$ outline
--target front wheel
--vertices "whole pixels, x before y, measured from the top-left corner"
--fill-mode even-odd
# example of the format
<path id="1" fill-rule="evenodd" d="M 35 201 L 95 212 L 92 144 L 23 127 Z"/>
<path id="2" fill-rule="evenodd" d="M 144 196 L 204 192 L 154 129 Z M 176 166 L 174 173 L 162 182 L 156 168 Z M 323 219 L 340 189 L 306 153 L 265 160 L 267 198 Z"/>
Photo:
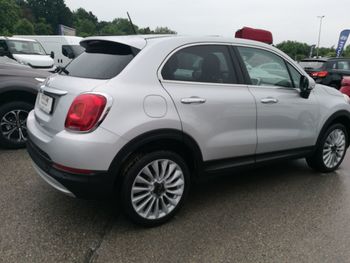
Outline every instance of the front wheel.
<path id="1" fill-rule="evenodd" d="M 190 183 L 190 178 L 189 171 L 186 164 L 182 158 L 175 153 L 167 151 L 156 151 L 136 158 L 132 161 L 124 175 L 124 181 L 122 187 L 122 203 L 127 216 L 136 223 L 145 226 L 156 226 L 164 223 L 172 218 L 182 205 L 188 192 Z"/>
<path id="2" fill-rule="evenodd" d="M 306 159 L 309 166 L 314 169 L 321 172 L 330 172 L 334 171 L 339 167 L 343 160 L 345 156 L 349 140 L 346 128 L 341 124 L 334 124 L 328 129 L 321 139 L 314 154 Z"/>

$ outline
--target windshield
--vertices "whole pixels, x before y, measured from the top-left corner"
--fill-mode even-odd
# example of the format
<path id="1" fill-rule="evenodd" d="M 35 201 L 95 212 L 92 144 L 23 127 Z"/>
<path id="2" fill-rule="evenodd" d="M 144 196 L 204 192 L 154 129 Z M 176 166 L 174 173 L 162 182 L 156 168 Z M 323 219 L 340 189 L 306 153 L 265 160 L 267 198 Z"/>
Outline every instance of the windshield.
<path id="1" fill-rule="evenodd" d="M 306 69 L 310 69 L 315 70 L 322 69 L 325 64 L 325 62 L 323 61 L 301 61 L 300 64 L 302 68 Z"/>
<path id="2" fill-rule="evenodd" d="M 40 43 L 32 41 L 18 40 L 8 40 L 6 41 L 10 52 L 13 54 L 23 54 L 42 55 L 46 55 L 46 53 Z"/>

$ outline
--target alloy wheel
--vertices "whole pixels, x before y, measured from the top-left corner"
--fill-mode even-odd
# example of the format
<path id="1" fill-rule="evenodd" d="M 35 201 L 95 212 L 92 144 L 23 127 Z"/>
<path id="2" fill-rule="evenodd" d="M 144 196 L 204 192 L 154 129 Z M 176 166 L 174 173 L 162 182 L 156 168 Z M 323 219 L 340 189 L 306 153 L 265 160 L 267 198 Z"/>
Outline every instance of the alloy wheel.
<path id="1" fill-rule="evenodd" d="M 164 217 L 177 207 L 184 193 L 185 181 L 183 172 L 180 166 L 173 161 L 168 159 L 159 159 L 153 161 L 145 166 L 136 176 L 131 189 L 131 201 L 134 209 L 138 215 L 146 219 L 159 219 Z"/>
<path id="2" fill-rule="evenodd" d="M 19 110 L 13 110 L 8 112 L 4 115 L 0 121 L 0 131 L 3 137 L 8 140 L 12 142 L 19 143 L 25 142 L 27 137 L 27 133 L 26 120 L 28 115 L 28 111 L 17 109 Z"/>
<path id="3" fill-rule="evenodd" d="M 324 164 L 327 168 L 331 169 L 337 166 L 341 161 L 345 153 L 346 145 L 346 136 L 343 130 L 339 129 L 335 129 L 330 133 L 325 141 L 325 143 L 323 149 L 323 160 Z"/>

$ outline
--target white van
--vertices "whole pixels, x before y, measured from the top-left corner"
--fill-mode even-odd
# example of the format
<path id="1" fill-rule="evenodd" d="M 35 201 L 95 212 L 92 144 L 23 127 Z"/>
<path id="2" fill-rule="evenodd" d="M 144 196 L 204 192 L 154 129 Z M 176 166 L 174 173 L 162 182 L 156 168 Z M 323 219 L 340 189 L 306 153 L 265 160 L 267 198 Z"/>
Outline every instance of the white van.
<path id="1" fill-rule="evenodd" d="M 21 64 L 31 66 L 29 67 L 50 71 L 54 71 L 56 67 L 54 66 L 54 62 L 52 58 L 46 53 L 44 49 L 39 42 L 32 39 L 19 38 L 9 37 L 4 37 L 0 36 L 0 56 L 5 56 L 11 59 L 15 60 Z"/>
<path id="2" fill-rule="evenodd" d="M 73 36 L 49 35 L 27 35 L 25 36 L 15 36 L 18 37 L 22 37 L 26 38 L 33 39 L 41 43 L 47 53 L 52 55 L 50 56 L 54 58 L 55 65 L 63 67 L 67 65 L 70 61 L 79 55 L 84 52 L 84 48 L 80 46 L 80 41 L 84 38 Z"/>

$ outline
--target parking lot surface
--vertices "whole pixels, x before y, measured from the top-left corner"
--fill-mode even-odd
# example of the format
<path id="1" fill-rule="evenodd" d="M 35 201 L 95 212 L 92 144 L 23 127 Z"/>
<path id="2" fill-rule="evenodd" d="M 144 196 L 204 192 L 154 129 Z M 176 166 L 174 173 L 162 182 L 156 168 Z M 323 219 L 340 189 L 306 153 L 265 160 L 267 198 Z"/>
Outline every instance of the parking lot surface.
<path id="1" fill-rule="evenodd" d="M 38 177 L 31 166 L 30 159 L 25 150 L 7 151 L 0 149 L 0 262 L 350 262 L 350 155 L 347 156 L 341 168 L 335 173 L 325 175 L 316 173 L 309 169 L 303 160 L 274 164 L 233 174 L 207 179 L 194 186 L 184 207 L 172 221 L 160 227 L 147 229 L 136 226 L 129 222 L 112 203 L 78 200 L 63 195 L 50 187 Z"/>

